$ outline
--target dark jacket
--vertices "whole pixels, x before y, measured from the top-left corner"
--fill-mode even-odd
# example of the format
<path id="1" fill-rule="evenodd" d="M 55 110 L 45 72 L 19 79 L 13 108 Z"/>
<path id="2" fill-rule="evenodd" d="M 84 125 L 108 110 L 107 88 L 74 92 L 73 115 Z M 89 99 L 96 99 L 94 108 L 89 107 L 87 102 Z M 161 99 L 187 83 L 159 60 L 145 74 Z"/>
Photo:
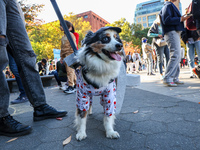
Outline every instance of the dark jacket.
<path id="1" fill-rule="evenodd" d="M 199 37 L 199 36 L 196 30 L 194 31 L 192 31 L 185 29 L 186 30 L 181 33 L 181 37 L 184 43 L 185 43 L 185 45 L 188 40 L 188 38 L 193 38 L 194 41 L 197 41 Z"/>
<path id="2" fill-rule="evenodd" d="M 179 11 L 175 5 L 171 2 L 167 2 L 169 1 L 165 2 L 163 7 L 160 12 L 161 22 L 162 29 L 163 31 L 163 37 L 167 32 L 174 31 L 185 31 L 183 22 L 179 22 L 181 21 L 181 15 Z"/>
<path id="3" fill-rule="evenodd" d="M 38 67 L 38 71 L 41 76 L 46 75 L 46 64 L 44 67 L 41 62 L 39 62 L 37 63 Z"/>
<path id="4" fill-rule="evenodd" d="M 192 10 L 193 18 L 199 20 L 200 18 L 200 8 L 199 10 L 200 6 L 200 0 L 192 0 Z"/>
<path id="5" fill-rule="evenodd" d="M 152 37 L 151 34 L 152 33 L 160 35 L 159 34 L 158 24 L 155 23 L 154 22 L 148 31 L 147 35 L 148 37 Z M 157 47 L 156 40 L 159 39 L 158 35 L 157 37 L 153 37 L 152 42 L 152 46 L 156 45 Z"/>
<path id="6" fill-rule="evenodd" d="M 63 77 L 67 76 L 66 69 L 64 63 L 61 63 L 59 60 L 56 64 L 57 72 L 59 77 Z"/>

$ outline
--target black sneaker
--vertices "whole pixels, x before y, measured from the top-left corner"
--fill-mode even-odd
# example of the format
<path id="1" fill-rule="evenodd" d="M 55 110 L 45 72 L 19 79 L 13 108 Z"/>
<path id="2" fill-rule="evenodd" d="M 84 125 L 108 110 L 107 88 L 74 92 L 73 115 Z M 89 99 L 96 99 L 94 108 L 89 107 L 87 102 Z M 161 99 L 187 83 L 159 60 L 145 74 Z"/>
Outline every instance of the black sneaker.
<path id="1" fill-rule="evenodd" d="M 12 101 L 11 100 L 11 104 L 16 104 L 23 103 L 29 101 L 27 97 L 25 96 L 19 96 L 18 98 Z"/>
<path id="2" fill-rule="evenodd" d="M 155 75 L 155 74 L 151 72 L 149 75 Z"/>
<path id="3" fill-rule="evenodd" d="M 0 135 L 3 135 L 13 137 L 20 136 L 28 134 L 32 131 L 32 127 L 27 125 L 23 125 L 23 124 L 19 122 L 14 119 L 13 118 L 12 116 L 8 115 L 8 116 L 1 118 L 0 119 Z"/>
<path id="4" fill-rule="evenodd" d="M 33 117 L 34 115 L 33 119 L 34 121 L 38 121 L 46 119 L 61 117 L 62 117 L 66 116 L 67 112 L 68 111 L 58 111 L 54 108 L 48 105 L 48 104 L 44 104 L 40 106 L 34 108 L 34 112 Z"/>
<path id="5" fill-rule="evenodd" d="M 62 92 L 70 94 L 75 92 L 76 90 L 75 91 L 74 87 L 70 86 L 65 90 Z"/>

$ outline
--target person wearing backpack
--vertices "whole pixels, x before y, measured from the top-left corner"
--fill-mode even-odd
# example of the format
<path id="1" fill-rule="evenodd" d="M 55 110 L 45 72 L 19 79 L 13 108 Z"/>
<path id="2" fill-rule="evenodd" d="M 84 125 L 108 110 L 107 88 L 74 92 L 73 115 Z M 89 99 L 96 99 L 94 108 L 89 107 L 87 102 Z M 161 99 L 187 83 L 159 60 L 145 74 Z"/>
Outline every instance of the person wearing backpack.
<path id="1" fill-rule="evenodd" d="M 158 62 L 158 66 L 160 74 L 160 79 L 163 79 L 164 77 L 163 70 L 163 66 L 164 62 L 165 62 L 167 63 L 164 66 L 167 66 L 169 59 L 169 50 L 167 44 L 164 39 L 162 35 L 162 31 L 160 22 L 160 18 L 159 14 L 157 18 L 154 22 L 148 32 L 147 36 L 149 37 L 153 37 L 152 44 L 152 45 L 155 49 L 157 54 Z M 165 61 L 164 60 L 164 56 L 165 54 L 166 61 Z"/>

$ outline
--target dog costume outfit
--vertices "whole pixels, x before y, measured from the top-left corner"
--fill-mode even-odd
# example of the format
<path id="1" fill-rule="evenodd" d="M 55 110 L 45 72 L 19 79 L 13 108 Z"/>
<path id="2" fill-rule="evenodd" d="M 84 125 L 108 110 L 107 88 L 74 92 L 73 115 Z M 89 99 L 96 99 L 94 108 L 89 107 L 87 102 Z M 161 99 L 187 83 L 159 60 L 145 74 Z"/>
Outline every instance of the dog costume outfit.
<path id="1" fill-rule="evenodd" d="M 87 111 L 89 110 L 89 106 L 92 105 L 92 97 L 95 96 L 101 96 L 100 99 L 100 104 L 103 106 L 104 110 L 104 114 L 107 116 L 112 116 L 116 111 L 116 85 L 115 81 L 109 83 L 106 87 L 94 88 L 91 84 L 87 84 L 84 80 L 81 74 L 81 70 L 76 70 L 77 82 L 76 80 L 77 97 L 76 101 L 77 103 L 76 107 L 82 111 Z"/>

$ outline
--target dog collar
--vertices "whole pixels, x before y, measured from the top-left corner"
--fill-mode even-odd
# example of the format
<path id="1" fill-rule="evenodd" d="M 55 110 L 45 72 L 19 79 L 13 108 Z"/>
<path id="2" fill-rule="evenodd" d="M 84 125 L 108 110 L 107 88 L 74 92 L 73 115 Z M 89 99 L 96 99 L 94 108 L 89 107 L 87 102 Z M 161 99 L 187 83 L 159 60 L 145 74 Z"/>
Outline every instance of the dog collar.
<path id="1" fill-rule="evenodd" d="M 92 85 L 94 88 L 98 88 L 99 90 L 99 86 L 95 83 L 91 82 L 86 76 L 86 75 L 88 71 L 88 69 L 82 69 L 82 73 L 83 77 L 87 83 Z"/>

